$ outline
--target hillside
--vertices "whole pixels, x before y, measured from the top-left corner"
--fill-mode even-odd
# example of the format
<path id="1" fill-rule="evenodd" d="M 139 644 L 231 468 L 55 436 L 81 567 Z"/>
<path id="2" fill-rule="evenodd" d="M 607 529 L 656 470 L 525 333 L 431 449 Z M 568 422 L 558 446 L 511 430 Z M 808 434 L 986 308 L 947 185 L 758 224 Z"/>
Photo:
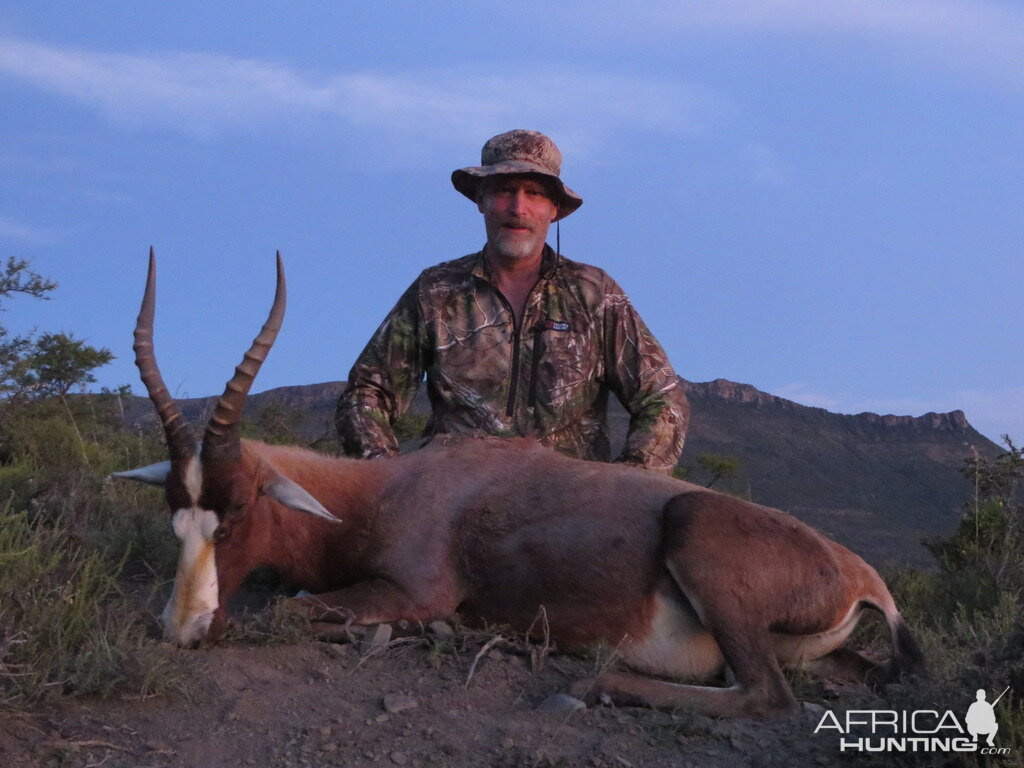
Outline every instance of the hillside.
<path id="1" fill-rule="evenodd" d="M 721 488 L 791 512 L 877 563 L 891 561 L 927 565 L 931 558 L 919 542 L 924 537 L 944 536 L 953 529 L 970 489 L 957 470 L 974 449 L 984 454 L 998 453 L 999 447 L 972 428 L 961 411 L 917 416 L 841 415 L 776 397 L 750 386 L 721 379 L 703 383 L 684 382 L 693 411 L 690 431 L 681 464 L 693 465 L 698 454 L 709 453 L 741 459 L 741 470 Z M 261 413 L 274 414 L 311 441 L 333 441 L 333 409 L 344 382 L 283 387 L 250 396 L 246 416 L 255 420 Z M 144 397 L 125 404 L 126 420 L 141 425 L 154 423 L 152 408 Z M 608 415 L 615 447 L 621 446 L 629 417 L 613 398 Z M 184 414 L 194 424 L 200 423 L 212 406 L 213 398 L 180 400 Z M 412 410 L 425 414 L 429 407 L 422 391 Z"/>

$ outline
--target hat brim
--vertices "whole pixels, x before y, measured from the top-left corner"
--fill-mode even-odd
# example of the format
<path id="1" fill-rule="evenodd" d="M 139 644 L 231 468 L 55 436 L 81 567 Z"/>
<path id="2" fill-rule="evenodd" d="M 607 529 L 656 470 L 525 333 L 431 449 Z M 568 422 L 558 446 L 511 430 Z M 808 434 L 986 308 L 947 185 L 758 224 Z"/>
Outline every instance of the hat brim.
<path id="1" fill-rule="evenodd" d="M 455 189 L 473 202 L 479 202 L 479 188 L 485 178 L 498 175 L 522 175 L 539 176 L 554 183 L 561 193 L 561 198 L 558 202 L 558 214 L 555 220 L 559 220 L 568 216 L 579 208 L 583 202 L 582 198 L 564 184 L 560 178 L 546 170 L 543 166 L 522 160 L 509 160 L 491 165 L 458 169 L 452 173 L 451 180 Z"/>

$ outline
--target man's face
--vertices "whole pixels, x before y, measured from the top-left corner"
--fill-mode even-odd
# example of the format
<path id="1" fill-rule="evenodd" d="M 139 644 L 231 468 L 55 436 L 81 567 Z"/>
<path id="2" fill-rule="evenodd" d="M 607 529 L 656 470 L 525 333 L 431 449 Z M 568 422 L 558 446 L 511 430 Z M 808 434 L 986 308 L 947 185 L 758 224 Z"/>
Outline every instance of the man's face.
<path id="1" fill-rule="evenodd" d="M 478 207 L 484 217 L 489 250 L 499 257 L 514 260 L 530 258 L 539 254 L 543 248 L 549 227 L 557 213 L 557 208 L 544 184 L 534 178 L 512 175 L 503 175 L 484 180 Z"/>

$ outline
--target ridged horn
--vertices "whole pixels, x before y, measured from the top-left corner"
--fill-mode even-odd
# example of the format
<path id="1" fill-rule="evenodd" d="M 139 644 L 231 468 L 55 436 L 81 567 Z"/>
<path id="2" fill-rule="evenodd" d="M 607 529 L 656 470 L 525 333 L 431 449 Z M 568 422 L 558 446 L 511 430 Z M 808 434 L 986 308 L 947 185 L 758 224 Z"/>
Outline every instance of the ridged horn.
<path id="1" fill-rule="evenodd" d="M 171 460 L 177 462 L 195 455 L 195 441 L 177 403 L 169 392 L 163 380 L 156 362 L 153 341 L 155 302 L 156 271 L 154 249 L 151 245 L 146 287 L 134 333 L 135 363 L 139 369 L 141 378 L 156 409 L 165 433 Z"/>
<path id="2" fill-rule="evenodd" d="M 238 427 L 250 388 L 280 329 L 285 310 L 286 298 L 286 284 L 281 256 L 277 251 L 277 284 L 273 304 L 267 319 L 242 361 L 236 368 L 234 376 L 227 382 L 224 393 L 219 398 L 206 429 L 203 442 L 202 457 L 204 463 L 234 462 L 241 458 L 240 436 Z"/>

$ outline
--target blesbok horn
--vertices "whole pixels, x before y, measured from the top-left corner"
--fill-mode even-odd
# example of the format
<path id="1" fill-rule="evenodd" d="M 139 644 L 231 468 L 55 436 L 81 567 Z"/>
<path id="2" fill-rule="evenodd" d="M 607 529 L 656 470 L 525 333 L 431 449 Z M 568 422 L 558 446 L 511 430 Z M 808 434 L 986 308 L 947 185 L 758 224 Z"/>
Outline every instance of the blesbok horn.
<path id="1" fill-rule="evenodd" d="M 140 371 L 140 376 L 155 407 L 164 430 L 172 463 L 182 461 L 195 455 L 196 443 L 178 405 L 167 389 L 156 362 L 153 341 L 156 273 L 154 249 L 151 245 L 146 286 L 134 333 L 135 362 Z"/>
<path id="2" fill-rule="evenodd" d="M 203 465 L 235 462 L 241 458 L 241 447 L 239 425 L 249 390 L 280 329 L 285 310 L 286 298 L 286 285 L 281 257 L 279 250 L 276 254 L 277 266 L 277 281 L 274 301 L 267 319 L 240 364 L 236 367 L 234 376 L 227 382 L 224 392 L 219 398 L 205 431 L 202 452 Z"/>

